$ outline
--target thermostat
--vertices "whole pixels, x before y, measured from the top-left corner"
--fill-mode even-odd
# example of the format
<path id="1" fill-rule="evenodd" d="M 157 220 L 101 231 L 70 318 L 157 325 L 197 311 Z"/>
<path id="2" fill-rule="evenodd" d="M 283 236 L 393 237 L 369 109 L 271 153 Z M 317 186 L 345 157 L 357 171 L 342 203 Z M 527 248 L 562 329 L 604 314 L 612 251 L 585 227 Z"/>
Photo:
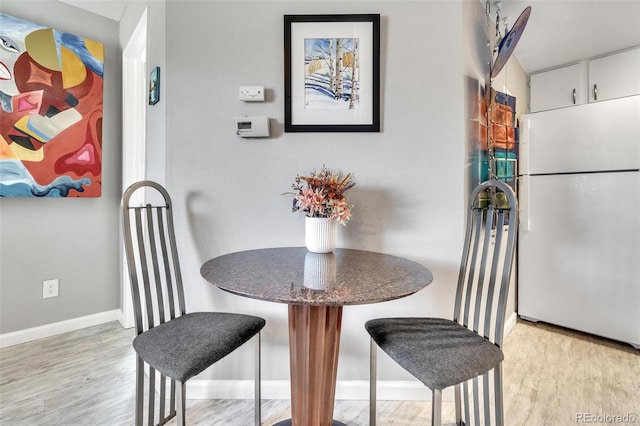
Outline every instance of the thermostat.
<path id="1" fill-rule="evenodd" d="M 239 136 L 248 138 L 263 137 L 267 137 L 270 135 L 269 126 L 269 118 L 264 116 L 258 117 L 234 117 L 235 122 L 236 134 Z"/>

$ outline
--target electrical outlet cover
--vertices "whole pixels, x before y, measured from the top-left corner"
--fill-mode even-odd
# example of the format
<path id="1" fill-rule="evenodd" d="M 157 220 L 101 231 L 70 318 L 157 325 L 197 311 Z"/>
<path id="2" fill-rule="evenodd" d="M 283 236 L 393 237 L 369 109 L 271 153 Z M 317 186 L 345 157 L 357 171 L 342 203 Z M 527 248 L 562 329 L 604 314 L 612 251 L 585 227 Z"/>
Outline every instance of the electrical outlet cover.
<path id="1" fill-rule="evenodd" d="M 44 280 L 43 283 L 43 298 L 47 298 L 56 297 L 59 295 L 59 280 L 57 279 L 53 279 L 51 280 Z"/>

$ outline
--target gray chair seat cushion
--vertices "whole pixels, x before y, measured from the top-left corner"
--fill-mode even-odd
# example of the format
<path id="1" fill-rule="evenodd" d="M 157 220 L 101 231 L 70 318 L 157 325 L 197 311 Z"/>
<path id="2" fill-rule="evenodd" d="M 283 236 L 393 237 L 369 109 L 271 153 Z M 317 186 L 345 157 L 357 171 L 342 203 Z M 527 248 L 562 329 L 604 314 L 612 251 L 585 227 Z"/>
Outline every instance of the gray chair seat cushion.
<path id="1" fill-rule="evenodd" d="M 197 312 L 184 315 L 143 332 L 134 339 L 133 344 L 135 350 L 141 359 L 166 376 L 183 382 L 198 374 L 242 345 L 259 332 L 265 326 L 265 320 L 258 317 L 240 314 L 213 312 Z"/>
<path id="2" fill-rule="evenodd" d="M 431 389 L 443 389 L 483 374 L 498 366 L 504 358 L 502 351 L 494 343 L 453 321 L 437 318 L 380 318 L 366 322 L 365 327 L 377 345 L 401 366 Z"/>

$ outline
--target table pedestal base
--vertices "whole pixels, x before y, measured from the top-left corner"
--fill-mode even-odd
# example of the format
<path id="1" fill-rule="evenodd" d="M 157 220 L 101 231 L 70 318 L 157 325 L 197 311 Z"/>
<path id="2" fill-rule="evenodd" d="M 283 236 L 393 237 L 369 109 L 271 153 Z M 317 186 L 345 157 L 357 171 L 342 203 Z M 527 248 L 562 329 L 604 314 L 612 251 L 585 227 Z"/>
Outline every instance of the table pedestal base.
<path id="1" fill-rule="evenodd" d="M 272 426 L 292 426 L 292 420 L 290 419 L 282 421 L 276 423 Z M 334 426 L 347 426 L 347 425 L 338 421 L 334 420 L 333 421 L 331 425 Z"/>
<path id="2" fill-rule="evenodd" d="M 320 426 L 343 425 L 332 420 L 333 416 L 342 313 L 342 306 L 289 305 L 289 334 L 291 389 L 291 405 L 292 419 L 281 425 L 304 426 L 312 425 Z"/>

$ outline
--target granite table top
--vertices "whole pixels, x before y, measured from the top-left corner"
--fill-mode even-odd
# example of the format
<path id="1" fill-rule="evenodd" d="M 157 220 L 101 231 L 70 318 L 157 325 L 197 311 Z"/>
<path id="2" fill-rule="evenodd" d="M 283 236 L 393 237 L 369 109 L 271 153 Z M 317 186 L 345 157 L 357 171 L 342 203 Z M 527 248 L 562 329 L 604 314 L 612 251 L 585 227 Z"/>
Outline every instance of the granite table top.
<path id="1" fill-rule="evenodd" d="M 302 247 L 284 247 L 251 250 L 227 254 L 207 261 L 201 266 L 201 274 L 207 281 L 230 293 L 261 300 L 291 304 L 301 304 L 323 306 L 338 306 L 374 303 L 392 300 L 413 294 L 427 286 L 432 280 L 432 275 L 429 269 L 416 262 L 400 257 L 368 251 L 349 249 L 335 249 L 332 253 L 324 254 L 313 253 Z"/>

